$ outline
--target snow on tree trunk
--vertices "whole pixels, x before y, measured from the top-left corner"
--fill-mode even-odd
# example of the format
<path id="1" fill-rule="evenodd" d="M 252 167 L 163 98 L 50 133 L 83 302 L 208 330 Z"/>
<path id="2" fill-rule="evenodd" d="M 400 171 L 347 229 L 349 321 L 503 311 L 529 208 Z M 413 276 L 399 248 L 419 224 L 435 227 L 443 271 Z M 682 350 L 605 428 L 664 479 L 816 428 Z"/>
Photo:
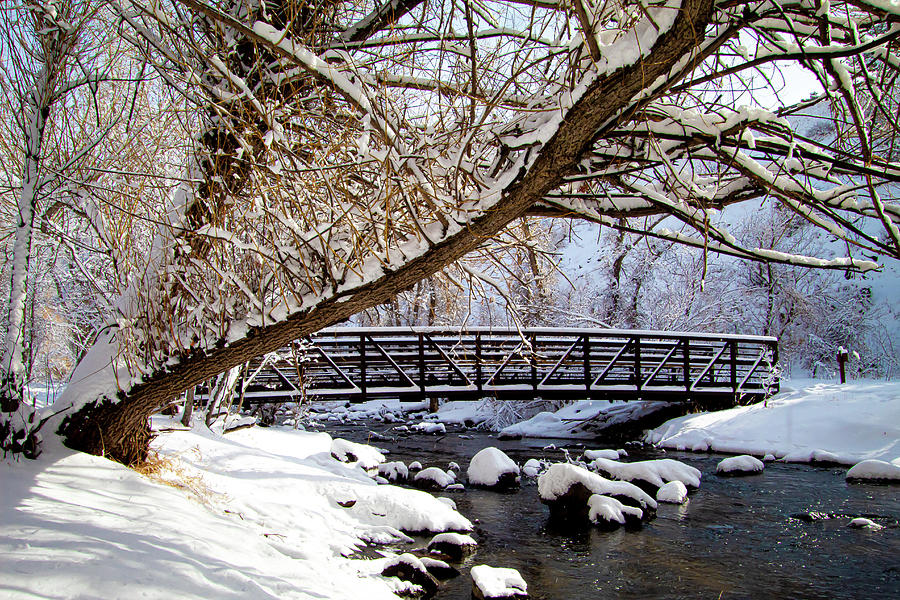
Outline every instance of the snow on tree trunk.
<path id="1" fill-rule="evenodd" d="M 29 297 L 32 292 L 29 285 L 32 266 L 34 224 L 43 181 L 42 152 L 49 115 L 53 104 L 59 100 L 56 96 L 57 77 L 72 48 L 71 24 L 56 22 L 56 8 L 36 3 L 28 16 L 34 20 L 36 35 L 40 40 L 39 53 L 35 58 L 41 69 L 34 75 L 33 86 L 21 100 L 24 136 L 24 155 L 20 193 L 18 197 L 10 288 L 0 368 L 0 449 L 32 455 L 39 453 L 39 442 L 35 431 L 38 425 L 33 407 L 27 404 L 26 387 L 29 377 L 30 351 L 27 334 Z"/>

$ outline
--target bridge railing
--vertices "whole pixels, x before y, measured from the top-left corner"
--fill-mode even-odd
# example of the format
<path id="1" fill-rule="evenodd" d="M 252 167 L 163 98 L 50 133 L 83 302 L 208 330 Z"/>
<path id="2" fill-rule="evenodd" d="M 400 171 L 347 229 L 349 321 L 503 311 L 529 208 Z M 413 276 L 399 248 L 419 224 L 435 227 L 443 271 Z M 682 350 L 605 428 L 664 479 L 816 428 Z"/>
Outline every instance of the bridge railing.
<path id="1" fill-rule="evenodd" d="M 307 393 L 320 398 L 361 401 L 382 396 L 411 400 L 429 398 L 472 399 L 489 396 L 502 399 L 553 398 L 642 399 L 757 398 L 779 390 L 774 368 L 777 361 L 777 339 L 770 337 L 627 330 L 534 328 L 521 330 L 489 328 L 452 329 L 438 328 L 330 328 L 312 336 L 301 374 Z M 280 395 L 278 390 L 287 391 L 282 372 L 272 389 L 251 390 L 250 396 Z"/>

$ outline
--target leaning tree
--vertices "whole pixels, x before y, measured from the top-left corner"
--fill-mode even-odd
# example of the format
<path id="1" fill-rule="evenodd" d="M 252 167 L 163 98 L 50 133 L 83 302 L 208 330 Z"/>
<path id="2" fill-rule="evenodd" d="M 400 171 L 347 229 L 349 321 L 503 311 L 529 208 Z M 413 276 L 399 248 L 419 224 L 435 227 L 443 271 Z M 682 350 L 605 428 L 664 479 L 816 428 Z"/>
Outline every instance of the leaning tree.
<path id="1" fill-rule="evenodd" d="M 193 384 L 390 298 L 485 244 L 514 220 L 526 215 L 579 218 L 749 260 L 862 271 L 875 269 L 877 256 L 900 257 L 900 207 L 895 194 L 900 162 L 896 162 L 900 12 L 890 1 L 575 0 L 123 0 L 114 4 L 117 30 L 152 74 L 153 85 L 177 98 L 191 149 L 179 155 L 181 173 L 162 203 L 147 203 L 139 225 L 150 232 L 148 247 L 123 242 L 116 252 L 130 257 L 109 323 L 75 371 L 49 423 L 73 447 L 133 464 L 146 458 L 150 414 Z M 824 230 L 837 254 L 828 258 L 794 255 L 749 245 L 731 234 L 716 215 L 732 203 L 758 206 L 761 201 L 777 203 Z M 653 217 L 645 231 L 633 217 L 669 216 L 661 228 Z M 142 174 L 122 171 L 119 181 L 133 181 Z M 819 134 L 809 135 L 809 120 L 818 122 Z M 798 79 L 811 89 L 797 92 Z"/>

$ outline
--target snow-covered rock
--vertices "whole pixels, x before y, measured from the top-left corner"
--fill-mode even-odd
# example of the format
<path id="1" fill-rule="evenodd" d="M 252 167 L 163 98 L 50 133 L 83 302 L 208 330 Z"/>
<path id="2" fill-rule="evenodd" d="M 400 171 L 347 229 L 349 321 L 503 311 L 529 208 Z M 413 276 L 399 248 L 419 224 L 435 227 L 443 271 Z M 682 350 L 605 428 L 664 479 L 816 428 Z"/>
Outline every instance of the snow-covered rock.
<path id="1" fill-rule="evenodd" d="M 656 495 L 656 500 L 659 502 L 678 504 L 682 504 L 686 501 L 688 493 L 687 487 L 681 481 L 672 481 L 660 487 Z"/>
<path id="2" fill-rule="evenodd" d="M 447 579 L 460 575 L 459 571 L 446 562 L 428 556 L 424 556 L 419 559 L 431 575 L 439 579 Z"/>
<path id="3" fill-rule="evenodd" d="M 428 467 L 416 473 L 412 480 L 412 484 L 416 487 L 424 489 L 442 489 L 454 484 L 455 478 L 443 470 L 437 467 Z"/>
<path id="4" fill-rule="evenodd" d="M 417 472 L 422 470 L 423 469 L 423 465 L 418 461 L 414 461 L 408 464 L 408 471 L 411 473 Z"/>
<path id="5" fill-rule="evenodd" d="M 624 504 L 637 506 L 642 509 L 645 516 L 658 507 L 656 501 L 640 488 L 630 483 L 622 481 L 611 481 L 582 467 L 566 463 L 557 463 L 552 465 L 538 478 L 538 489 L 541 501 L 549 506 L 551 519 L 562 522 L 585 523 L 590 522 L 588 499 L 595 494 L 613 497 Z"/>
<path id="6" fill-rule="evenodd" d="M 643 516 L 642 510 L 638 508 L 624 505 L 619 501 L 614 498 L 597 494 L 595 494 L 589 497 L 587 505 L 589 510 L 588 515 L 589 520 L 594 524 L 611 526 L 623 525 L 627 522 L 639 522 Z"/>
<path id="7" fill-rule="evenodd" d="M 612 460 L 617 460 L 620 458 L 620 454 L 618 450 L 610 449 L 598 449 L 594 450 L 584 450 L 583 456 L 585 461 L 592 461 L 601 458 Z"/>
<path id="8" fill-rule="evenodd" d="M 445 556 L 454 561 L 460 561 L 467 556 L 475 551 L 477 547 L 477 542 L 469 535 L 450 532 L 435 535 L 427 546 L 427 550 L 431 553 Z"/>
<path id="9" fill-rule="evenodd" d="M 371 446 L 354 442 L 340 438 L 336 438 L 332 441 L 331 448 L 331 455 L 336 459 L 342 462 L 355 463 L 367 470 L 376 468 L 385 461 L 385 456 L 377 449 Z"/>
<path id="10" fill-rule="evenodd" d="M 878 460 L 865 460 L 858 463 L 849 469 L 846 475 L 846 479 L 851 480 L 892 481 L 900 482 L 900 466 L 894 463 Z"/>
<path id="11" fill-rule="evenodd" d="M 489 488 L 509 488 L 518 485 L 520 481 L 520 468 L 503 452 L 495 447 L 488 447 L 481 450 L 472 458 L 467 472 L 469 484 Z"/>
<path id="12" fill-rule="evenodd" d="M 716 471 L 718 475 L 744 475 L 761 473 L 765 467 L 764 463 L 755 457 L 748 455 L 741 455 L 724 459 L 718 463 Z"/>
<path id="13" fill-rule="evenodd" d="M 395 577 L 403 581 L 408 582 L 419 588 L 426 595 L 432 595 L 438 590 L 438 583 L 430 573 L 422 560 L 410 553 L 405 553 L 387 561 L 382 570 L 381 574 L 386 577 Z"/>
<path id="14" fill-rule="evenodd" d="M 654 488 L 662 487 L 666 482 L 679 481 L 687 486 L 698 488 L 700 484 L 701 472 L 694 467 L 673 459 L 662 459 L 625 463 L 603 458 L 597 458 L 590 464 L 593 468 L 616 479 L 633 482 L 637 480 L 645 482 Z"/>
<path id="15" fill-rule="evenodd" d="M 382 463 L 378 467 L 378 474 L 382 477 L 391 482 L 404 482 L 408 479 L 409 473 L 407 466 L 402 462 L 396 461 Z"/>
<path id="16" fill-rule="evenodd" d="M 540 460 L 532 458 L 525 462 L 522 468 L 522 472 L 525 476 L 534 478 L 538 476 L 543 466 L 543 464 Z"/>
<path id="17" fill-rule="evenodd" d="M 612 496 L 629 498 L 640 507 L 655 509 L 657 504 L 649 495 L 635 485 L 621 481 L 612 481 L 579 466 L 566 463 L 555 463 L 539 478 L 538 485 L 539 494 L 542 500 L 554 500 L 565 494 L 574 483 L 581 483 L 593 493 Z"/>
<path id="18" fill-rule="evenodd" d="M 444 423 L 436 422 L 421 422 L 415 424 L 410 427 L 411 430 L 421 433 L 430 434 L 442 434 L 446 433 L 446 427 Z"/>
<path id="19" fill-rule="evenodd" d="M 473 595 L 480 600 L 508 599 L 527 598 L 527 584 L 516 569 L 506 568 L 497 568 L 486 565 L 477 565 L 470 570 L 473 582 Z"/>
<path id="20" fill-rule="evenodd" d="M 885 527 L 867 518 L 860 517 L 852 519 L 848 525 L 848 527 L 855 528 L 863 528 L 875 531 L 881 530 Z"/>

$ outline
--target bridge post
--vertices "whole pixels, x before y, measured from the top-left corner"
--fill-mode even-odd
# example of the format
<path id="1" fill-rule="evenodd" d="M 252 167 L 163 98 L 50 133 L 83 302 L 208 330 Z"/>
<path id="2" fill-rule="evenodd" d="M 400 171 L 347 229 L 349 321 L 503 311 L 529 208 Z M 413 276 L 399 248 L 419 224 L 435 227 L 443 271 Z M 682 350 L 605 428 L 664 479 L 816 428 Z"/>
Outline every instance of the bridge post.
<path id="1" fill-rule="evenodd" d="M 582 338 L 583 344 L 583 359 L 584 383 L 586 392 L 590 392 L 591 381 L 590 348 L 590 338 L 589 334 L 585 334 Z"/>
<path id="2" fill-rule="evenodd" d="M 637 391 L 640 391 L 642 386 L 641 359 L 641 345 L 639 335 L 632 338 L 634 349 L 634 382 Z"/>
<path id="3" fill-rule="evenodd" d="M 418 365 L 419 373 L 420 395 L 422 401 L 424 401 L 426 397 L 426 376 L 425 359 L 424 336 L 422 333 L 418 333 Z"/>
<path id="4" fill-rule="evenodd" d="M 536 348 L 537 340 L 536 334 L 530 334 L 531 353 L 531 356 L 529 357 L 531 382 L 533 390 L 536 392 L 538 387 L 537 368 L 536 358 L 537 352 Z"/>
<path id="5" fill-rule="evenodd" d="M 475 382 L 479 395 L 483 393 L 483 384 L 482 361 L 482 344 L 481 333 L 477 332 L 475 335 Z"/>
<path id="6" fill-rule="evenodd" d="M 730 372 L 732 392 L 735 396 L 735 401 L 737 398 L 737 387 L 738 389 L 737 369 L 738 344 L 736 340 L 730 340 Z"/>
<path id="7" fill-rule="evenodd" d="M 360 358 L 359 362 L 360 380 L 360 391 L 361 401 L 364 402 L 367 400 L 367 392 L 366 379 L 367 375 L 366 352 L 366 339 L 365 335 L 359 335 L 359 350 Z"/>
<path id="8" fill-rule="evenodd" d="M 689 338 L 684 338 L 682 342 L 683 344 L 683 370 L 685 390 L 688 394 L 691 390 L 690 352 L 690 342 Z"/>

